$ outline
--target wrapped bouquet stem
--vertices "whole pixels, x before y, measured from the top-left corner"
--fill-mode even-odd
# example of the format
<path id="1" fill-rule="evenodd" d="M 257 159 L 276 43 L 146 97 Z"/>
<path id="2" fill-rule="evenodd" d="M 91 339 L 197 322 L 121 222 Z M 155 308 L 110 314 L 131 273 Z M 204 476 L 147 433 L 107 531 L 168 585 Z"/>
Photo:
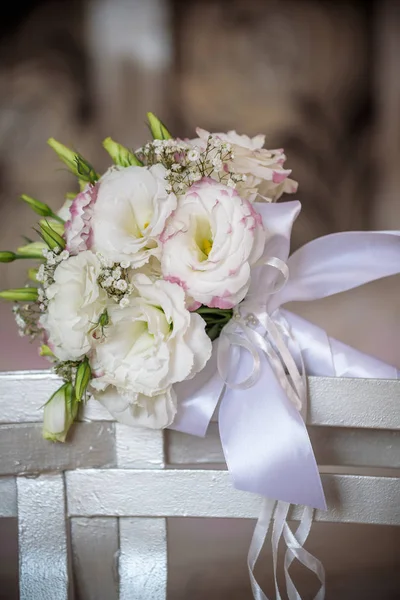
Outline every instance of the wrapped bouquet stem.
<path id="1" fill-rule="evenodd" d="M 41 340 L 41 351 L 64 382 L 44 407 L 44 437 L 64 442 L 81 404 L 90 398 L 103 404 L 117 421 L 133 427 L 170 428 L 203 437 L 217 406 L 221 441 L 234 486 L 266 498 L 249 550 L 248 563 L 254 599 L 266 599 L 254 576 L 254 567 L 271 525 L 276 599 L 281 598 L 277 577 L 277 549 L 282 538 L 287 547 L 284 563 L 286 586 L 290 600 L 301 598 L 288 570 L 295 558 L 314 573 L 321 583 L 316 599 L 324 598 L 324 568 L 304 547 L 311 527 L 314 508 L 326 509 L 324 493 L 305 422 L 307 407 L 306 375 L 398 378 L 398 370 L 328 337 L 324 331 L 284 309 L 286 302 L 323 298 L 400 272 L 400 232 L 353 232 L 334 234 L 313 241 L 289 256 L 291 229 L 301 207 L 298 201 L 274 203 L 284 192 L 294 193 L 298 185 L 288 177 L 283 150 L 264 150 L 264 138 L 197 131 L 198 137 L 191 140 L 174 139 L 155 115 L 148 114 L 153 140 L 134 152 L 107 138 L 103 144 L 115 163 L 101 177 L 86 159 L 52 139 L 49 144 L 77 177 L 82 191 L 72 194 L 60 212 L 54 214 L 48 205 L 24 195 L 23 200 L 42 217 L 37 229 L 40 239 L 17 250 L 0 252 L 2 262 L 35 257 L 39 263 L 27 287 L 0 292 L 0 297 L 15 301 L 15 315 L 21 333 Z M 290 504 L 304 505 L 303 517 L 295 533 L 287 525 Z"/>

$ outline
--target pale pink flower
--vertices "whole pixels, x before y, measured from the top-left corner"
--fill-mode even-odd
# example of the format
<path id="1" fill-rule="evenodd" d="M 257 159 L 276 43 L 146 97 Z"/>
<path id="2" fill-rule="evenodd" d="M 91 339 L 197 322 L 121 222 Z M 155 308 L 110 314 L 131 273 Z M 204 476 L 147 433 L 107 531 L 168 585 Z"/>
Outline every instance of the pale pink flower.
<path id="1" fill-rule="evenodd" d="M 91 219 L 93 212 L 93 207 L 96 201 L 98 186 L 97 185 L 89 185 L 75 197 L 69 209 L 70 214 L 70 218 L 65 225 L 65 234 L 67 249 L 70 253 L 74 255 L 91 248 Z"/>
<path id="2" fill-rule="evenodd" d="M 161 267 L 164 278 L 179 285 L 186 291 L 188 304 L 191 308 L 200 304 L 220 308 L 231 308 L 239 303 L 246 295 L 250 281 L 250 267 L 259 259 L 263 252 L 266 236 L 260 215 L 248 201 L 240 197 L 236 190 L 206 178 L 193 185 L 184 196 L 179 197 L 177 208 L 167 221 L 166 227 L 161 237 L 162 248 Z"/>
<path id="3" fill-rule="evenodd" d="M 237 183 L 237 189 L 242 197 L 246 198 L 251 202 L 264 200 L 270 202 L 278 200 L 283 193 L 293 193 L 297 191 L 298 183 L 288 177 L 292 171 L 284 168 L 286 157 L 282 149 L 269 150 L 263 148 L 265 141 L 265 135 L 258 135 L 252 138 L 245 135 L 240 135 L 233 131 L 211 134 L 224 142 L 230 143 L 234 158 L 228 162 L 228 167 L 234 172 L 245 176 L 245 181 Z M 198 140 L 192 140 L 193 144 L 205 145 L 210 134 L 207 130 L 197 128 Z"/>

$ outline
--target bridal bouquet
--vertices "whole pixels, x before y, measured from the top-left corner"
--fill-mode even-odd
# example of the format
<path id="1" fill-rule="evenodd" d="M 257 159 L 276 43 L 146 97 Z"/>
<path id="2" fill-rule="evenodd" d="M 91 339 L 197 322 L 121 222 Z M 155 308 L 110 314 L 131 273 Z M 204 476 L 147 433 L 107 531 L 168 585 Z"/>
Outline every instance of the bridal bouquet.
<path id="1" fill-rule="evenodd" d="M 252 139 L 233 133 L 213 135 L 199 129 L 197 138 L 192 140 L 173 139 L 161 122 L 149 113 L 149 123 L 154 140 L 134 152 L 107 138 L 103 144 L 115 163 L 101 177 L 84 158 L 51 138 L 48 143 L 78 178 L 81 190 L 56 214 L 46 205 L 25 195 L 21 198 L 41 216 L 37 232 L 42 241 L 31 242 L 15 252 L 1 252 L 0 259 L 4 262 L 26 257 L 40 259 L 40 266 L 28 274 L 38 285 L 0 293 L 2 297 L 19 302 L 14 310 L 20 334 L 42 339 L 41 353 L 52 361 L 54 370 L 65 382 L 46 404 L 44 410 L 44 436 L 49 440 L 64 441 L 81 403 L 89 395 L 106 406 L 115 418 L 124 423 L 154 428 L 165 428 L 173 423 L 177 410 L 176 384 L 192 378 L 205 367 L 211 356 L 213 343 L 249 290 L 252 269 L 262 257 L 268 236 L 268 224 L 264 224 L 255 199 L 271 202 L 285 191 L 294 192 L 297 188 L 284 167 L 285 157 L 282 150 L 263 150 L 263 135 Z"/>
<path id="2" fill-rule="evenodd" d="M 15 302 L 14 313 L 21 334 L 41 340 L 41 355 L 48 357 L 64 383 L 44 406 L 44 438 L 64 442 L 81 404 L 91 397 L 105 406 L 116 420 L 128 425 L 158 429 L 168 427 L 196 435 L 204 435 L 217 406 L 221 441 L 234 486 L 278 501 L 278 510 L 267 500 L 254 534 L 248 561 L 254 598 L 266 598 L 254 578 L 253 569 L 273 518 L 275 553 L 281 536 L 296 540 L 287 547 L 291 557 L 284 563 L 293 598 L 297 598 L 287 570 L 295 556 L 317 575 L 322 585 L 317 599 L 324 598 L 324 573 L 321 563 L 302 549 L 310 529 L 313 508 L 326 509 L 321 481 L 305 423 L 307 404 L 306 375 L 397 378 L 398 370 L 328 337 L 324 331 L 281 307 L 288 302 L 326 297 L 400 271 L 400 232 L 347 232 L 329 235 L 310 242 L 289 257 L 291 229 L 301 207 L 297 201 L 275 203 L 284 192 L 293 193 L 298 189 L 285 166 L 284 150 L 264 150 L 264 136 L 249 137 L 233 132 L 213 134 L 198 128 L 196 139 L 175 139 L 152 113 L 147 113 L 153 140 L 133 152 L 108 138 L 102 144 L 115 163 L 101 176 L 82 156 L 51 138 L 49 144 L 77 178 L 81 191 L 70 195 L 57 214 L 47 205 L 28 196 L 21 197 L 41 218 L 36 229 L 39 241 L 29 240 L 15 252 L 0 252 L 0 262 L 37 258 L 39 265 L 27 273 L 33 283 L 22 288 L 0 292 L 1 297 Z M 290 537 L 286 525 L 289 503 L 305 505 L 300 537 Z"/>

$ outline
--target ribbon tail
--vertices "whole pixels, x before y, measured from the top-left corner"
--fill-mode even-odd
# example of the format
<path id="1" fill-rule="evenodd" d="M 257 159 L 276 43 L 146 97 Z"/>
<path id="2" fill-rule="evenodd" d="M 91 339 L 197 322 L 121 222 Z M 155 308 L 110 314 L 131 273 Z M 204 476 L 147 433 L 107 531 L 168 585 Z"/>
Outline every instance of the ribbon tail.
<path id="1" fill-rule="evenodd" d="M 177 396 L 178 405 L 177 414 L 174 421 L 170 427 L 170 429 L 202 437 L 206 434 L 208 426 L 216 409 L 219 400 L 225 385 L 217 369 L 217 359 L 218 341 L 213 343 L 212 355 L 204 369 L 193 378 L 174 385 L 174 389 Z"/>
<path id="2" fill-rule="evenodd" d="M 320 588 L 313 600 L 324 600 L 325 594 L 325 571 L 321 562 L 306 550 L 302 547 L 306 541 L 311 529 L 314 511 L 309 507 L 304 507 L 302 518 L 300 523 L 295 533 L 293 533 L 288 524 L 284 523 L 284 539 L 287 546 L 284 564 L 286 586 L 289 600 L 301 600 L 301 597 L 294 584 L 289 574 L 289 568 L 296 557 L 303 565 L 317 576 L 321 584 Z"/>
<path id="3" fill-rule="evenodd" d="M 326 505 L 318 469 L 305 425 L 298 411 L 290 401 L 277 379 L 268 361 L 263 356 L 260 376 L 256 383 L 244 394 L 241 390 L 227 389 L 221 402 L 219 414 L 219 428 L 225 458 L 235 487 L 267 497 L 282 500 L 290 503 L 306 505 L 325 510 Z M 249 369 L 249 358 L 246 353 L 242 353 L 241 360 L 237 371 L 246 373 Z"/>
<path id="4" fill-rule="evenodd" d="M 284 560 L 284 569 L 287 595 L 290 600 L 301 600 L 301 597 L 290 576 L 289 568 L 296 557 L 305 567 L 313 572 L 319 579 L 321 586 L 313 600 L 324 600 L 325 594 L 325 572 L 321 562 L 303 548 L 310 532 L 313 518 L 313 509 L 309 507 L 304 507 L 301 520 L 294 534 L 287 523 L 290 504 L 281 501 L 276 504 L 275 500 L 264 499 L 262 509 L 254 531 L 248 554 L 248 567 L 254 600 L 269 600 L 255 578 L 254 571 L 258 558 L 267 538 L 271 523 L 273 524 L 271 544 L 272 548 L 273 572 L 275 591 L 275 600 L 282 600 L 277 577 L 278 565 L 278 549 L 282 536 L 287 548 Z"/>
<path id="5" fill-rule="evenodd" d="M 296 251 L 288 260 L 290 276 L 286 286 L 271 298 L 269 305 L 270 312 L 282 305 L 292 301 L 308 301 L 326 297 L 355 288 L 369 282 L 400 273 L 400 232 L 344 232 L 333 234 L 313 240 Z"/>
<path id="6" fill-rule="evenodd" d="M 329 337 L 324 330 L 299 316 L 281 308 L 278 312 L 274 313 L 274 321 L 283 323 L 283 329 L 288 322 L 292 335 L 287 341 L 290 352 L 299 364 L 300 358 L 300 353 L 306 372 L 310 375 L 334 377 L 353 377 L 385 379 L 399 379 L 399 370 L 395 367 L 369 355 L 363 353 L 333 338 Z"/>
<path id="7" fill-rule="evenodd" d="M 276 501 L 269 499 L 264 499 L 262 509 L 255 528 L 252 538 L 248 554 L 248 567 L 253 596 L 255 600 L 268 600 L 268 599 L 257 582 L 254 573 L 254 569 L 260 553 L 267 537 Z"/>

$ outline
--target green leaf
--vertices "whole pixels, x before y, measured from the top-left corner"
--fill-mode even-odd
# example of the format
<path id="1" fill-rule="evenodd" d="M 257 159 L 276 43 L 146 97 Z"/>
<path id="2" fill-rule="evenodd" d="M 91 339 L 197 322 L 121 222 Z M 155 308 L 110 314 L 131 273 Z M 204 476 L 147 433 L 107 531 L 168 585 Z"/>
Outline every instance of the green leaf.
<path id="1" fill-rule="evenodd" d="M 173 138 L 168 130 L 162 122 L 152 113 L 148 112 L 147 114 L 150 130 L 154 139 L 164 140 Z"/>
<path id="2" fill-rule="evenodd" d="M 79 366 L 77 370 L 75 381 L 75 397 L 77 401 L 81 401 L 86 391 L 91 378 L 91 371 L 87 357 Z"/>
<path id="3" fill-rule="evenodd" d="M 143 166 L 143 164 L 135 155 L 135 154 L 125 147 L 108 137 L 103 142 L 103 146 L 109 154 L 113 160 L 115 164 L 123 167 L 134 166 Z"/>
<path id="4" fill-rule="evenodd" d="M 6 300 L 18 302 L 18 301 L 25 302 L 33 302 L 37 301 L 38 296 L 38 292 L 37 288 L 33 287 L 27 287 L 23 288 L 4 290 L 0 292 L 0 297 Z"/>
<path id="5" fill-rule="evenodd" d="M 57 156 L 63 161 L 74 175 L 78 177 L 80 183 L 89 183 L 94 184 L 99 178 L 99 176 L 94 169 L 91 164 L 78 153 L 71 150 L 53 138 L 49 138 L 48 143 L 52 149 L 56 152 Z"/>

